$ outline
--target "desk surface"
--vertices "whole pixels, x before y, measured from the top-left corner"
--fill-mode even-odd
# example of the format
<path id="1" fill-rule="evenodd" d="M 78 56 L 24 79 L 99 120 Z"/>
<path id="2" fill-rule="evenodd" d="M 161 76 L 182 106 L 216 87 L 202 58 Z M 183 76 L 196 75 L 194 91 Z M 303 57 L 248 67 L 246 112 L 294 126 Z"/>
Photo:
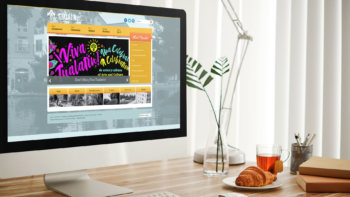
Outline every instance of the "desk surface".
<path id="1" fill-rule="evenodd" d="M 141 163 L 102 168 L 88 170 L 90 177 L 96 180 L 132 189 L 136 192 L 126 195 L 122 195 L 122 197 L 128 197 L 160 191 L 168 191 L 183 197 L 217 197 L 219 194 L 233 192 L 241 193 L 250 196 L 272 196 L 304 197 L 308 196 L 317 197 L 329 196 L 336 197 L 350 196 L 350 193 L 306 193 L 296 184 L 296 175 L 289 174 L 289 168 L 285 168 L 283 173 L 278 174 L 278 179 L 284 181 L 283 186 L 273 189 L 261 191 L 245 190 L 238 190 L 223 184 L 222 180 L 227 177 L 213 178 L 209 178 L 203 175 L 203 166 L 193 162 L 193 157 L 175 159 Z M 44 184 L 42 175 L 0 180 L 0 197 L 8 196 L 17 197 L 58 197 L 63 195 L 58 194 L 47 189 Z M 245 164 L 234 166 L 230 166 L 228 177 L 236 176 L 248 166 L 257 164 L 254 162 L 248 162 Z"/>

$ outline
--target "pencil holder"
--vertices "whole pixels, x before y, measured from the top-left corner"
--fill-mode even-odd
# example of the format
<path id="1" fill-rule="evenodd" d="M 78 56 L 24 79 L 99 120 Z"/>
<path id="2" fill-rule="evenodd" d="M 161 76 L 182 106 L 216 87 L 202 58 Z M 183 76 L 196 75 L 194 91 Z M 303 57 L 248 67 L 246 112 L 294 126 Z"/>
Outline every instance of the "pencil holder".
<path id="1" fill-rule="evenodd" d="M 298 170 L 299 172 L 299 167 L 302 163 L 306 161 L 312 157 L 313 149 L 313 145 L 309 146 L 303 146 L 303 144 L 300 145 L 302 146 L 299 146 L 295 143 L 294 142 L 291 146 L 291 152 L 290 169 L 290 173 L 292 174 L 296 174 Z"/>

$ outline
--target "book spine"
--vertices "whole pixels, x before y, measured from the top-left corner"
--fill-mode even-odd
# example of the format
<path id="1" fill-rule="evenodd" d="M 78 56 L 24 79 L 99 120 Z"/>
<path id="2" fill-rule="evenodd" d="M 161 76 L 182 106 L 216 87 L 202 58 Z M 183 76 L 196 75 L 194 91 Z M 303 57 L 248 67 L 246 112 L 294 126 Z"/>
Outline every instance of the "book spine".
<path id="1" fill-rule="evenodd" d="M 299 169 L 299 173 L 302 175 L 307 175 L 320 176 L 337 178 L 341 178 L 350 179 L 350 171 L 339 170 L 331 169 L 312 168 L 308 167 L 304 167 L 300 166 Z"/>
<path id="2" fill-rule="evenodd" d="M 348 183 L 306 183 L 306 192 L 326 192 L 345 193 L 350 192 L 350 184 Z"/>

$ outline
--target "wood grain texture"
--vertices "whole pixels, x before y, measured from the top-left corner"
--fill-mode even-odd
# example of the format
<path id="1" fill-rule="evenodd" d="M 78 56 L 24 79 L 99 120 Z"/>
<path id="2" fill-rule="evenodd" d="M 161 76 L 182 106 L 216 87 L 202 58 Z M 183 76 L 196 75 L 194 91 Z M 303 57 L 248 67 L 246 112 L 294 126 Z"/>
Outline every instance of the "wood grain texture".
<path id="1" fill-rule="evenodd" d="M 241 190 L 235 189 L 222 183 L 222 180 L 227 177 L 213 178 L 209 178 L 203 175 L 203 168 L 202 164 L 193 163 L 193 157 L 182 158 L 148 162 L 93 169 L 88 170 L 90 177 L 96 180 L 132 189 L 136 192 L 126 195 L 122 195 L 122 197 L 128 197 L 160 191 L 168 191 L 183 197 L 216 197 L 220 194 L 233 192 L 240 193 L 250 196 L 266 196 L 311 197 L 341 197 L 350 196 L 350 193 L 305 193 L 296 182 L 296 175 L 289 174 L 289 168 L 285 168 L 283 172 L 278 175 L 278 179 L 284 181 L 283 186 L 273 189 L 261 191 L 245 190 Z M 45 187 L 43 180 L 43 175 L 26 177 L 9 179 L 0 179 L 0 197 L 62 197 L 62 195 L 53 192 Z M 248 166 L 256 165 L 256 162 L 248 162 L 244 164 L 230 167 L 228 178 L 229 177 L 236 176 Z"/>

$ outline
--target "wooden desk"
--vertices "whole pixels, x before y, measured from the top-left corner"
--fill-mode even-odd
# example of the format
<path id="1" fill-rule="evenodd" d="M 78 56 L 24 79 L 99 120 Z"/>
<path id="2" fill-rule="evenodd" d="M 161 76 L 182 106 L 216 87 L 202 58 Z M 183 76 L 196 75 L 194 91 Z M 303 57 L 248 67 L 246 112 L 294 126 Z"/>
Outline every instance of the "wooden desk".
<path id="1" fill-rule="evenodd" d="M 160 191 L 168 191 L 183 197 L 217 197 L 219 194 L 233 192 L 241 193 L 250 196 L 274 196 L 303 197 L 310 196 L 315 197 L 328 196 L 337 197 L 350 196 L 350 193 L 306 193 L 296 184 L 296 175 L 289 174 L 289 169 L 284 168 L 284 172 L 278 175 L 278 179 L 284 181 L 284 185 L 278 188 L 263 191 L 243 190 L 238 190 L 223 184 L 222 180 L 227 177 L 213 178 L 209 178 L 203 175 L 203 165 L 194 163 L 192 157 L 157 161 L 126 165 L 87 170 L 92 178 L 104 182 L 133 189 L 134 193 L 126 195 L 122 195 L 122 197 L 127 197 Z M 44 184 L 42 175 L 28 177 L 0 180 L 0 197 L 8 196 L 17 197 L 60 197 L 61 195 L 47 189 Z M 254 162 L 246 162 L 248 163 L 236 166 L 230 166 L 229 176 L 236 176 L 248 166 L 257 164 Z"/>

